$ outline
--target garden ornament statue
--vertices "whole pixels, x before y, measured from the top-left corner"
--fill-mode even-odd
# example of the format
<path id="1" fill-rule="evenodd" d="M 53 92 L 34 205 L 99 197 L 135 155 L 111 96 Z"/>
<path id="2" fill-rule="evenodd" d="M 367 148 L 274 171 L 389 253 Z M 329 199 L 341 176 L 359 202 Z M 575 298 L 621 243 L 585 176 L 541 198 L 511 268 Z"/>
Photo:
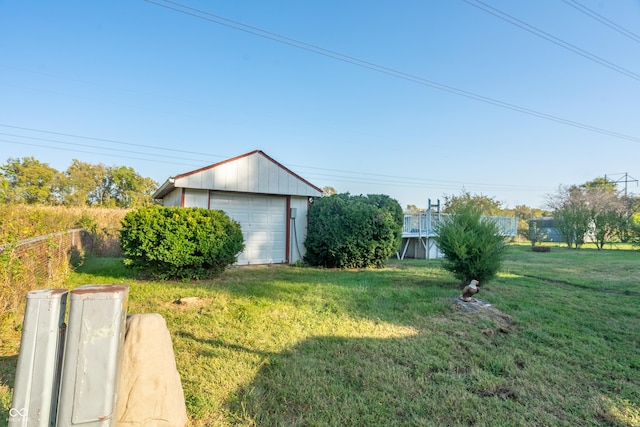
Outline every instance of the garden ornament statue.
<path id="1" fill-rule="evenodd" d="M 463 289 L 461 297 L 463 301 L 468 302 L 472 301 L 473 300 L 472 296 L 479 292 L 479 288 L 478 287 L 479 283 L 480 282 L 474 279 L 466 286 Z"/>

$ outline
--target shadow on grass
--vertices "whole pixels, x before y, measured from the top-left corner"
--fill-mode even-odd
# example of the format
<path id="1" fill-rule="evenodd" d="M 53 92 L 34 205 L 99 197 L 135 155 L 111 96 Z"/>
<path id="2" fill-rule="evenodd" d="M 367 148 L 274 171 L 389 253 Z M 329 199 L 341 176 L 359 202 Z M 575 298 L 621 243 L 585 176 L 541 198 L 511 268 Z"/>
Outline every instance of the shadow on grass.
<path id="1" fill-rule="evenodd" d="M 342 270 L 337 269 L 295 268 L 285 266 L 273 267 L 261 267 L 235 268 L 225 273 L 220 282 L 211 285 L 212 289 L 227 292 L 235 297 L 269 300 L 279 302 L 287 302 L 297 306 L 304 305 L 311 306 L 318 313 L 324 312 L 343 313 L 356 318 L 380 320 L 398 325 L 413 326 L 417 314 L 433 313 L 446 311 L 451 304 L 445 299 L 457 295 L 459 291 L 456 281 L 439 268 L 439 264 L 424 263 L 424 268 L 406 268 L 394 266 L 384 269 Z M 433 302 L 442 301 L 441 305 Z"/>
<path id="2" fill-rule="evenodd" d="M 12 356 L 0 356 L 0 385 L 5 385 L 8 389 L 8 394 L 12 393 L 14 386 L 15 376 L 15 372 L 18 356 L 13 354 Z M 8 424 L 9 412 L 11 401 L 9 395 L 4 395 L 5 391 L 0 389 L 0 400 L 5 401 L 0 404 L 0 426 L 6 425 Z"/>
<path id="3" fill-rule="evenodd" d="M 123 258 L 115 258 L 91 256 L 84 259 L 82 263 L 74 268 L 75 272 L 81 274 L 104 276 L 107 276 L 119 279 L 136 279 L 136 272 L 124 265 Z"/>
<path id="4" fill-rule="evenodd" d="M 202 339 L 187 331 L 178 331 L 175 335 L 178 337 L 198 342 L 199 343 L 211 346 L 212 349 L 217 348 L 222 348 L 239 352 L 252 354 L 264 357 L 273 357 L 278 355 L 279 353 L 255 350 L 247 347 L 236 344 L 225 342 L 224 340 L 212 339 Z M 213 354 L 207 354 L 207 352 L 202 352 L 202 355 L 206 356 L 210 356 Z"/>
<path id="5" fill-rule="evenodd" d="M 352 338 L 332 336 L 309 337 L 282 353 L 267 354 L 263 364 L 251 382 L 234 392 L 224 403 L 225 409 L 243 425 L 341 425 L 370 427 L 374 426 L 463 425 L 582 425 L 585 419 L 596 420 L 598 425 L 632 426 L 637 424 L 616 413 L 614 405 L 607 403 L 607 397 L 620 400 L 616 405 L 624 411 L 626 400 L 605 387 L 597 387 L 595 372 L 572 374 L 557 366 L 553 356 L 533 355 L 512 346 L 504 339 L 496 339 L 475 333 L 457 336 L 454 329 L 444 327 L 445 331 L 392 338 Z M 538 378 L 538 369 L 546 369 L 545 374 L 551 375 L 551 385 Z M 629 400 L 627 412 L 639 414 L 637 404 Z"/>
<path id="6" fill-rule="evenodd" d="M 18 355 L 4 356 L 0 356 L 0 380 L 4 384 L 13 389 L 14 383 L 15 371 L 17 363 Z"/>
<path id="7" fill-rule="evenodd" d="M 425 334 L 398 338 L 352 338 L 323 336 L 306 339 L 288 351 L 270 356 L 251 383 L 239 390 L 224 404 L 229 411 L 240 416 L 245 423 L 259 425 L 339 425 L 362 426 L 451 425 L 471 425 L 480 421 L 477 410 L 485 398 L 498 396 L 494 401 L 500 408 L 509 406 L 508 401 L 518 400 L 518 390 L 510 386 L 506 378 L 480 384 L 466 364 L 457 362 L 451 355 L 456 353 L 455 341 L 439 340 L 439 346 L 435 346 L 435 341 Z"/>

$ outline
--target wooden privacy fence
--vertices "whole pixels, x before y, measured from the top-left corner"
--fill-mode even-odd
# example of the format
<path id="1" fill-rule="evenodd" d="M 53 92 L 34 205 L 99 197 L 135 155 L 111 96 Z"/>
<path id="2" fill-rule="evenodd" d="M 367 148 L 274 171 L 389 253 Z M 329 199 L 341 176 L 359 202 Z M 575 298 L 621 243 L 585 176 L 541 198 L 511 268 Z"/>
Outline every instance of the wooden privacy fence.
<path id="1" fill-rule="evenodd" d="M 31 290 L 41 288 L 55 288 L 61 286 L 68 276 L 73 266 L 78 264 L 86 252 L 111 256 L 120 256 L 118 240 L 100 238 L 82 229 L 73 229 L 62 232 L 55 233 L 8 244 L 0 245 L 0 318 L 22 306 L 25 294 Z"/>

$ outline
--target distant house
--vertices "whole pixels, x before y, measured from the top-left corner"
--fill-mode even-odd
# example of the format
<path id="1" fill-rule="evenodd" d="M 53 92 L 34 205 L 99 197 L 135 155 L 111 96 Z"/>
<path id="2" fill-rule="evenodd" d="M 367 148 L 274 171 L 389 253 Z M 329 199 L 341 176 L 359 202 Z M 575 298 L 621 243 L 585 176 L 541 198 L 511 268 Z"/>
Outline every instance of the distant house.
<path id="1" fill-rule="evenodd" d="M 529 220 L 529 229 L 532 233 L 534 229 L 538 231 L 538 241 L 543 242 L 563 242 L 565 241 L 564 237 L 562 233 L 558 228 L 554 226 L 554 217 L 543 217 Z"/>
<path id="2" fill-rule="evenodd" d="M 322 195 L 322 190 L 299 176 L 261 151 L 256 150 L 251 152 L 205 167 L 169 178 L 153 195 L 154 199 L 162 200 L 163 206 L 197 207 L 222 210 L 230 217 L 240 223 L 245 241 L 245 250 L 239 255 L 237 265 L 253 264 L 294 263 L 303 258 L 305 250 L 303 245 L 307 231 L 307 215 L 311 199 Z"/>

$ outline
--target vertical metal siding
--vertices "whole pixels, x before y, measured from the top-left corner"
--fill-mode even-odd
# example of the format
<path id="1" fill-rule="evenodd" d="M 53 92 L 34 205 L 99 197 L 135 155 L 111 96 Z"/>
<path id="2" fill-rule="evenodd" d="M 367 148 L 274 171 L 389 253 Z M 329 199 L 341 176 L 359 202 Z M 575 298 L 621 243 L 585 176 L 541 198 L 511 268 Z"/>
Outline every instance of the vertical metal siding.
<path id="1" fill-rule="evenodd" d="M 308 197 L 291 197 L 290 206 L 291 208 L 295 208 L 297 212 L 295 220 L 291 220 L 290 229 L 291 227 L 291 236 L 290 263 L 295 263 L 304 257 L 305 251 L 304 242 L 306 238 L 307 232 Z"/>
<path id="2" fill-rule="evenodd" d="M 186 189 L 184 199 L 184 203 L 183 207 L 190 207 L 209 208 L 209 194 L 208 190 Z"/>
<path id="3" fill-rule="evenodd" d="M 175 187 L 204 189 L 222 191 L 306 196 L 317 193 L 316 189 L 312 188 L 305 182 L 265 157 L 257 153 L 250 156 L 245 157 L 188 175 L 176 178 Z"/>
<path id="4" fill-rule="evenodd" d="M 173 190 L 170 194 L 164 197 L 163 202 L 163 206 L 181 206 L 181 201 L 182 189 L 178 188 Z"/>

